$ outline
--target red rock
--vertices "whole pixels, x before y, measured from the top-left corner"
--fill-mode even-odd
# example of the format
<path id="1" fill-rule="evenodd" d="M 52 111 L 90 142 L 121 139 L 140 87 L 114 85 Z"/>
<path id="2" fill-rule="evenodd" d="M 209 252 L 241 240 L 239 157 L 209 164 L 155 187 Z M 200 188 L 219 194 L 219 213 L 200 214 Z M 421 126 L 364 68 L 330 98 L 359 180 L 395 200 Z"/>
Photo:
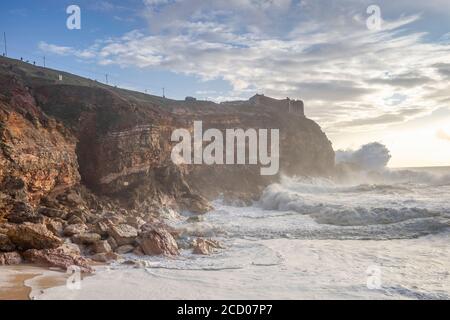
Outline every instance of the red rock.
<path id="1" fill-rule="evenodd" d="M 207 239 L 197 238 L 198 239 L 194 240 L 193 247 L 194 245 L 193 253 L 195 254 L 204 255 L 208 255 L 213 254 L 216 250 L 217 249 L 222 248 L 220 244 L 216 241 Z"/>
<path id="2" fill-rule="evenodd" d="M 22 263 L 22 259 L 21 255 L 17 252 L 9 252 L 7 253 L 0 253 L 0 265 L 15 265 L 20 264 Z"/>
<path id="3" fill-rule="evenodd" d="M 15 246 L 10 240 L 8 236 L 4 234 L 0 234 L 0 251 L 7 252 L 11 252 L 15 250 Z"/>
<path id="4" fill-rule="evenodd" d="M 120 255 L 117 254 L 112 252 L 107 252 L 109 253 L 99 253 L 92 256 L 91 255 L 91 259 L 97 262 L 107 263 L 112 261 L 116 261 L 120 259 Z"/>
<path id="5" fill-rule="evenodd" d="M 61 236 L 63 233 L 64 227 L 63 229 L 63 224 L 62 222 L 55 219 L 48 219 L 48 217 L 45 221 L 45 224 L 48 230 L 49 230 L 56 236 Z"/>
<path id="6" fill-rule="evenodd" d="M 178 246 L 173 236 L 166 229 L 160 228 L 155 228 L 152 230 L 146 231 L 142 233 L 139 237 L 138 242 L 141 247 L 143 251 L 146 255 L 163 255 L 170 256 L 179 254 Z"/>
<path id="7" fill-rule="evenodd" d="M 121 246 L 116 249 L 115 250 L 116 253 L 121 254 L 126 254 L 132 252 L 134 250 L 134 246 L 130 245 L 123 245 L 125 246 Z"/>
<path id="8" fill-rule="evenodd" d="M 78 255 L 68 251 L 61 248 L 56 249 L 51 249 L 39 250 L 33 249 L 25 251 L 24 258 L 28 261 L 34 263 L 48 266 L 53 267 L 57 267 L 66 270 L 72 266 L 76 266 L 80 267 L 82 272 L 88 273 L 92 273 L 93 271 L 89 260 Z"/>
<path id="9" fill-rule="evenodd" d="M 52 232 L 47 229 L 45 225 L 41 224 L 24 223 L 24 224 L 11 227 L 8 231 L 8 236 L 11 242 L 15 244 L 17 248 L 24 250 L 31 249 L 39 249 L 56 248 L 63 243 L 62 239 L 55 236 Z"/>
<path id="10" fill-rule="evenodd" d="M 84 224 L 71 224 L 64 229 L 64 235 L 70 237 L 84 232 L 87 230 L 87 226 Z"/>
<path id="11" fill-rule="evenodd" d="M 118 245 L 115 239 L 111 237 L 108 237 L 107 241 L 113 250 L 117 248 L 118 246 Z"/>
<path id="12" fill-rule="evenodd" d="M 126 223 L 131 226 L 139 230 L 146 222 L 141 218 L 140 217 L 136 217 L 132 216 L 133 217 L 127 217 L 126 219 Z"/>
<path id="13" fill-rule="evenodd" d="M 107 253 L 112 251 L 112 249 L 108 241 L 104 240 L 99 240 L 101 241 L 96 241 L 92 246 L 92 250 L 96 253 Z"/>
<path id="14" fill-rule="evenodd" d="M 196 214 L 204 214 L 212 210 L 213 210 L 213 208 L 211 204 L 206 199 L 199 195 L 189 194 L 182 198 L 178 200 L 180 204 L 181 209 L 189 211 Z"/>
<path id="15" fill-rule="evenodd" d="M 93 233 L 81 233 L 76 235 L 75 235 L 71 238 L 74 243 L 79 244 L 87 245 L 91 245 L 95 243 L 100 240 L 101 240 L 101 236 L 99 234 Z"/>
<path id="16" fill-rule="evenodd" d="M 7 216 L 8 221 L 12 223 L 20 224 L 25 222 L 38 223 L 42 223 L 44 219 L 42 215 L 35 213 L 33 209 L 27 204 L 23 202 L 15 202 L 11 210 Z"/>
<path id="17" fill-rule="evenodd" d="M 121 224 L 116 226 L 112 225 L 110 226 L 109 231 L 110 236 L 114 238 L 118 245 L 119 246 L 127 245 L 132 244 L 134 243 L 136 238 L 138 235 L 138 231 L 133 227 L 129 225 L 123 224 Z"/>
<path id="18" fill-rule="evenodd" d="M 145 256 L 145 254 L 140 246 L 136 247 L 133 251 L 133 254 L 137 256 Z"/>
<path id="19" fill-rule="evenodd" d="M 38 213 L 47 217 L 52 218 L 60 218 L 65 219 L 66 215 L 67 216 L 66 212 L 65 212 L 61 210 L 50 208 L 45 207 L 41 207 L 38 211 Z"/>

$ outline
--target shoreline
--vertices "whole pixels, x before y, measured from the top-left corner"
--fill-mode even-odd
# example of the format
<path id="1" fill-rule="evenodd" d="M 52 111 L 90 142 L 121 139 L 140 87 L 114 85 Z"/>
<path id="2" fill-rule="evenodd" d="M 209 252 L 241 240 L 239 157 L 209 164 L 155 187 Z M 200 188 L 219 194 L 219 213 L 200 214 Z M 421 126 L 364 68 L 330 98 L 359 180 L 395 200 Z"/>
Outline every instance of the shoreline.
<path id="1" fill-rule="evenodd" d="M 264 264 L 248 261 L 236 269 L 210 269 L 174 268 L 172 264 L 165 267 L 134 268 L 122 266 L 99 267 L 94 275 L 83 280 L 80 290 L 69 290 L 64 285 L 41 290 L 35 288 L 30 296 L 38 300 L 129 300 L 207 300 L 211 299 L 232 300 L 303 299 L 330 299 L 335 300 L 358 299 L 450 299 L 450 276 L 446 270 L 446 262 L 450 257 L 450 253 L 446 248 L 450 234 L 435 236 L 428 236 L 416 239 L 378 241 L 374 240 L 300 240 L 284 239 L 262 240 L 257 242 L 281 258 L 281 262 L 277 264 Z M 380 287 L 373 289 L 368 286 L 370 267 L 377 267 L 380 271 Z M 434 251 L 430 252 L 429 246 L 435 247 Z"/>
<path id="2" fill-rule="evenodd" d="M 33 292 L 43 292 L 48 289 L 64 285 L 68 276 L 64 271 L 57 271 L 47 268 L 35 265 L 25 264 L 10 266 L 0 266 L 0 300 L 18 300 L 20 301 L 33 300 Z"/>

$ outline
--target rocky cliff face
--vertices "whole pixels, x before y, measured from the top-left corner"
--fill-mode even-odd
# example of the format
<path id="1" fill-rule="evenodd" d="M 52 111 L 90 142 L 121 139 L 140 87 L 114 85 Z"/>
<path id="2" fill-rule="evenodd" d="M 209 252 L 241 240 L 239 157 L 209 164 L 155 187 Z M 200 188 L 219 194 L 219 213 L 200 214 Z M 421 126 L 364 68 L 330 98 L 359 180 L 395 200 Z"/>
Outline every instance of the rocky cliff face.
<path id="1" fill-rule="evenodd" d="M 259 167 L 247 165 L 233 166 L 175 166 L 169 158 L 174 144 L 170 142 L 172 131 L 178 128 L 192 129 L 193 121 L 202 120 L 205 129 L 249 128 L 280 129 L 280 173 L 303 175 L 327 175 L 334 166 L 334 153 L 330 142 L 317 124 L 298 113 L 292 114 L 287 110 L 279 110 L 276 106 L 243 102 L 237 105 L 195 101 L 176 101 L 105 86 L 94 81 L 52 70 L 34 67 L 15 60 L 0 58 L 0 218 L 9 223 L 43 223 L 55 230 L 54 221 L 61 223 L 62 228 L 72 224 L 93 222 L 108 210 L 128 210 L 126 214 L 146 217 L 164 207 L 201 212 L 210 209 L 205 198 L 212 199 L 222 193 L 235 198 L 253 198 L 268 184 L 276 180 L 278 176 L 260 176 Z M 42 207 L 61 212 L 42 211 Z M 45 253 L 51 257 L 54 252 Z"/>
<path id="2" fill-rule="evenodd" d="M 11 192 L 22 187 L 21 183 L 25 185 L 26 192 L 17 196 L 34 204 L 38 204 L 41 198 L 59 186 L 69 187 L 78 183 L 80 179 L 76 154 L 76 139 L 64 126 L 53 118 L 49 117 L 42 112 L 29 90 L 20 79 L 11 75 L 1 75 L 0 80 L 0 179 L 2 191 Z M 19 177 L 21 181 L 14 179 Z"/>

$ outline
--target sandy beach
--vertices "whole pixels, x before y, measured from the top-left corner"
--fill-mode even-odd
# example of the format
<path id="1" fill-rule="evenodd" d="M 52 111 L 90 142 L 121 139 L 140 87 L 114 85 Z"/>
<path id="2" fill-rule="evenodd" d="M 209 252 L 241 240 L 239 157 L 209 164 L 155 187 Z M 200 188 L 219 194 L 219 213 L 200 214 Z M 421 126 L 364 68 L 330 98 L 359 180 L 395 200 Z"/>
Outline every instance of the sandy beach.
<path id="1" fill-rule="evenodd" d="M 262 261 L 256 256 L 236 266 L 225 265 L 234 259 L 231 255 L 220 262 L 224 267 L 214 267 L 212 259 L 224 259 L 220 255 L 207 258 L 204 268 L 179 268 L 179 261 L 175 260 L 162 265 L 148 260 L 147 268 L 136 268 L 125 266 L 98 267 L 95 275 L 84 279 L 80 290 L 70 290 L 65 286 L 58 286 L 43 290 L 38 277 L 26 282 L 34 288 L 31 295 L 34 299 L 52 300 L 67 299 L 71 300 L 90 299 L 96 300 L 105 299 L 119 300 L 124 299 L 152 300 L 161 299 L 338 299 L 448 299 L 450 292 L 450 281 L 447 265 L 450 254 L 448 247 L 448 235 L 404 240 L 375 241 L 305 240 L 271 240 L 251 243 L 261 252 L 272 252 L 275 261 Z M 379 276 L 379 283 L 370 279 Z M 378 267 L 379 274 L 374 273 Z"/>
<path id="2" fill-rule="evenodd" d="M 30 295 L 32 291 L 38 292 L 50 288 L 64 285 L 68 276 L 64 272 L 54 271 L 41 267 L 29 265 L 21 265 L 17 266 L 4 266 L 0 267 L 0 300 L 30 300 L 31 296 Z"/>

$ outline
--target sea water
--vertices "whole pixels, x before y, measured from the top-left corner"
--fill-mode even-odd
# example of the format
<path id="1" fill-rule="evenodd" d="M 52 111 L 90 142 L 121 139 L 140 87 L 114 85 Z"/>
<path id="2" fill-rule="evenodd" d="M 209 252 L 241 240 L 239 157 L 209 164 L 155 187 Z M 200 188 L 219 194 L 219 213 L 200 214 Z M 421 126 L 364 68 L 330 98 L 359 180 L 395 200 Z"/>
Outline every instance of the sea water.
<path id="1" fill-rule="evenodd" d="M 267 187 L 258 201 L 247 207 L 227 203 L 220 199 L 214 202 L 215 210 L 205 215 L 202 222 L 187 223 L 187 214 L 171 217 L 168 222 L 182 230 L 186 243 L 198 236 L 219 240 L 225 248 L 210 256 L 193 255 L 189 249 L 183 250 L 180 257 L 170 259 L 159 257 L 138 258 L 131 255 L 127 258 L 145 260 L 145 270 L 134 270 L 128 267 L 118 266 L 99 271 L 98 276 L 87 279 L 83 290 L 74 293 L 62 288 L 47 291 L 42 297 L 96 298 L 100 295 L 105 298 L 238 299 L 318 299 L 322 298 L 341 299 L 391 299 L 450 299 L 450 168 L 425 168 L 419 169 L 384 169 L 376 174 L 359 173 L 344 181 L 320 178 L 296 177 L 282 177 L 280 182 Z"/>

